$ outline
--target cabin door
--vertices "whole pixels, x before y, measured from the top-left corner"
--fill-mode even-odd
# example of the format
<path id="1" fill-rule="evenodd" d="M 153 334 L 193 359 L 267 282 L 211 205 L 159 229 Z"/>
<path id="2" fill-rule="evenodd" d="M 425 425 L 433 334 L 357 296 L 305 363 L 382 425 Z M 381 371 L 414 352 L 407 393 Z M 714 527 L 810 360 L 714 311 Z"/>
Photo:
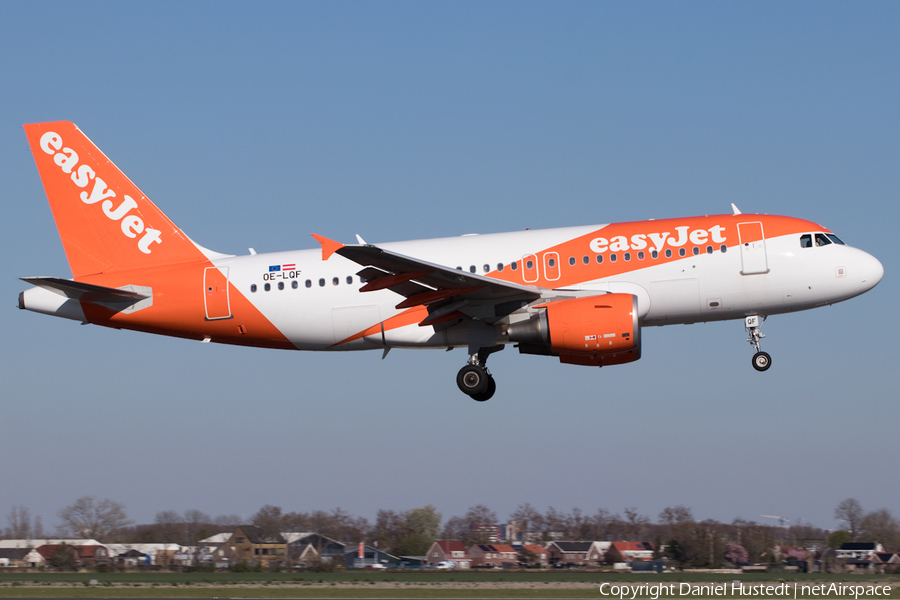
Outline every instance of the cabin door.
<path id="1" fill-rule="evenodd" d="M 229 293 L 228 286 L 228 275 L 229 271 L 228 267 L 216 268 L 218 267 L 207 267 L 204 271 L 204 299 L 206 320 L 214 320 L 231 318 Z"/>
<path id="2" fill-rule="evenodd" d="M 753 222 L 749 223 L 739 223 L 738 227 L 742 266 L 741 274 L 745 275 L 758 274 L 763 274 L 768 272 L 766 251 L 764 235 L 762 223 L 758 222 Z"/>

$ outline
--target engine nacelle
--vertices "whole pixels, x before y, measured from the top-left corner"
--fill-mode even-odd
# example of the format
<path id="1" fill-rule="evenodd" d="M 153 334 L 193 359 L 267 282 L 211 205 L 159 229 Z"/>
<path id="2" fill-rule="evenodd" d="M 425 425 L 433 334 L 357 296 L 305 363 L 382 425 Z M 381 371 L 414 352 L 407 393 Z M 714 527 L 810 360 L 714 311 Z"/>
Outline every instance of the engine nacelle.
<path id="1" fill-rule="evenodd" d="M 508 331 L 510 341 L 520 342 L 520 352 L 558 355 L 562 363 L 595 366 L 621 364 L 638 360 L 641 354 L 638 298 L 630 294 L 611 293 L 601 295 L 557 301 L 546 304 L 539 316 L 528 321 L 511 324 Z"/>

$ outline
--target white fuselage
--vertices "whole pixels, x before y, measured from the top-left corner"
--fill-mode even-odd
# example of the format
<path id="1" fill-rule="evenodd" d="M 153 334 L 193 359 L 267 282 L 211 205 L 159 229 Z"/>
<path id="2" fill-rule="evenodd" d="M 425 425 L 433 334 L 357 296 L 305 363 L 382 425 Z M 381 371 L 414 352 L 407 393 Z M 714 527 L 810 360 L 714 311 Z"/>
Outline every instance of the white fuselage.
<path id="1" fill-rule="evenodd" d="M 883 269 L 878 261 L 860 249 L 838 244 L 801 248 L 796 234 L 765 239 L 766 273 L 742 274 L 742 251 L 732 246 L 724 252 L 717 248 L 710 254 L 705 251 L 662 264 L 647 255 L 641 261 L 632 255 L 630 270 L 613 276 L 580 280 L 563 288 L 564 292 L 626 292 L 638 296 L 642 326 L 653 326 L 743 318 L 749 314 L 768 315 L 809 309 L 849 299 L 870 289 L 880 280 Z M 335 254 L 324 262 L 318 249 L 224 258 L 213 261 L 217 267 L 228 269 L 230 281 L 300 350 L 347 350 L 392 347 L 442 347 L 467 345 L 466 324 L 443 331 L 411 324 L 346 344 L 335 345 L 356 332 L 403 312 L 394 306 L 404 298 L 388 290 L 361 293 L 360 265 Z M 381 248 L 426 261 L 480 273 L 494 272 L 498 264 L 505 265 L 579 237 L 603 230 L 603 226 L 587 226 L 379 244 Z M 570 265 L 568 256 L 559 257 L 558 272 L 577 272 L 584 267 L 582 254 Z M 270 266 L 296 264 L 296 271 L 269 273 Z M 518 283 L 529 284 L 524 267 L 519 269 Z"/>

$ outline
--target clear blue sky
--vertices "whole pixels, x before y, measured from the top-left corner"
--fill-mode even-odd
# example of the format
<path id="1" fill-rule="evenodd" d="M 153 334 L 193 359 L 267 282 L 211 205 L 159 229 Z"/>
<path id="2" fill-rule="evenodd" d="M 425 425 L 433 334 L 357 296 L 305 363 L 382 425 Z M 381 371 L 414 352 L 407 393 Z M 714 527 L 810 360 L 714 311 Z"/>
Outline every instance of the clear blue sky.
<path id="1" fill-rule="evenodd" d="M 432 503 L 448 518 L 482 502 L 505 518 L 521 501 L 562 510 L 634 507 L 654 519 L 666 505 L 690 505 L 698 518 L 757 519 L 768 513 L 833 528 L 833 507 L 847 496 L 900 517 L 900 484 L 895 463 L 898 423 L 897 227 L 900 178 L 900 4 L 887 2 L 624 3 L 46 2 L 5 2 L 0 9 L 0 136 L 3 218 L 0 222 L 0 295 L 5 329 L 0 356 L 0 521 L 14 504 L 28 506 L 52 528 L 58 510 L 84 494 L 122 501 L 133 519 L 146 523 L 164 509 L 250 515 L 266 502 L 294 511 L 337 508 L 371 518 L 379 508 L 405 509 Z M 771 371 L 756 374 L 741 322 L 646 329 L 642 361 L 596 370 L 506 350 L 490 360 L 500 391 L 483 406 L 462 396 L 454 382 L 464 351 L 321 354 L 232 348 L 111 330 L 15 310 L 21 275 L 71 276 L 21 124 L 61 119 L 74 121 L 193 239 L 214 250 L 235 253 L 317 247 L 310 232 L 349 242 L 357 232 L 370 242 L 729 212 L 732 201 L 744 211 L 785 214 L 817 221 L 883 261 L 885 280 L 867 295 L 833 307 L 768 319 L 764 347 L 774 357 Z"/>

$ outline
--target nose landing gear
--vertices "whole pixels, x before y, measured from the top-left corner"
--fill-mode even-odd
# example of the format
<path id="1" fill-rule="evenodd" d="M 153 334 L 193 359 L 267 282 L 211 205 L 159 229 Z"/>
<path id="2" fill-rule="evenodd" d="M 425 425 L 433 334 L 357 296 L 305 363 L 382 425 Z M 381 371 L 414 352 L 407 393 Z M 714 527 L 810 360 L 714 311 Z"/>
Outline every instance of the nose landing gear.
<path id="1" fill-rule="evenodd" d="M 749 334 L 747 341 L 755 348 L 756 352 L 752 359 L 752 364 L 755 369 L 760 372 L 765 371 L 771 366 L 771 358 L 768 353 L 760 351 L 760 340 L 766 336 L 759 330 L 766 317 L 753 316 L 745 317 L 745 328 Z"/>
<path id="2" fill-rule="evenodd" d="M 486 367 L 487 358 L 492 353 L 504 349 L 502 345 L 491 347 L 480 348 L 477 353 L 470 355 L 466 365 L 459 370 L 457 377 L 457 384 L 460 390 L 477 401 L 482 402 L 491 398 L 496 390 L 496 382 Z"/>

